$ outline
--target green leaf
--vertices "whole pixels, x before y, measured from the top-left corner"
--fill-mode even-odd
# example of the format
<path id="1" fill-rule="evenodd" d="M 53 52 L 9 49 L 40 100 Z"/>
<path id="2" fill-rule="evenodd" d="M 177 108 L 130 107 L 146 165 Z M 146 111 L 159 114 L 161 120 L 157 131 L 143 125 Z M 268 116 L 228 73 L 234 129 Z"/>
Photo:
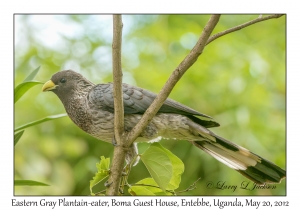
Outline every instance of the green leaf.
<path id="1" fill-rule="evenodd" d="M 100 163 L 97 163 L 96 166 L 98 170 L 98 171 L 105 170 L 105 171 L 109 170 L 110 162 L 110 158 L 106 158 L 103 156 L 101 156 L 101 158 Z"/>
<path id="2" fill-rule="evenodd" d="M 172 177 L 172 164 L 170 159 L 164 150 L 160 148 L 158 143 L 154 143 L 141 155 L 141 159 L 148 170 L 152 177 L 161 189 L 165 190 L 169 183 Z"/>
<path id="3" fill-rule="evenodd" d="M 44 183 L 31 180 L 14 180 L 14 186 L 49 186 L 49 185 Z"/>
<path id="4" fill-rule="evenodd" d="M 13 131 L 17 132 L 18 131 L 34 125 L 39 124 L 43 122 L 46 122 L 47 121 L 56 119 L 67 116 L 67 114 L 65 113 L 61 114 L 55 115 L 45 117 L 45 118 L 35 121 L 28 123 L 24 125 L 20 126 Z"/>
<path id="5" fill-rule="evenodd" d="M 24 132 L 24 130 L 23 130 L 15 134 L 14 135 L 14 145 L 16 145 L 19 140 L 20 139 Z"/>
<path id="6" fill-rule="evenodd" d="M 28 90 L 34 86 L 40 84 L 44 84 L 41 82 L 34 81 L 30 81 L 28 82 L 24 82 L 20 84 L 15 88 L 14 93 L 14 103 L 16 103 Z"/>
<path id="7" fill-rule="evenodd" d="M 38 67 L 33 71 L 25 78 L 23 82 L 25 82 L 33 80 L 36 75 L 38 72 L 40 68 L 40 66 Z"/>
<path id="8" fill-rule="evenodd" d="M 100 163 L 97 163 L 96 166 L 98 170 L 98 171 L 90 182 L 90 191 L 93 196 L 95 194 L 92 192 L 92 188 L 100 182 L 109 176 L 109 172 L 110 158 L 106 158 L 103 156 L 101 156 L 101 158 Z"/>
<path id="9" fill-rule="evenodd" d="M 133 186 L 129 188 L 128 191 L 131 195 L 138 196 L 155 196 L 155 195 L 152 191 L 147 189 L 146 187 L 140 186 Z"/>
<path id="10" fill-rule="evenodd" d="M 171 161 L 172 165 L 172 177 L 168 186 L 167 187 L 168 190 L 174 190 L 178 188 L 181 181 L 181 176 L 184 171 L 184 165 L 182 161 L 175 155 L 167 149 L 162 146 L 163 145 L 158 144 L 157 146 L 163 150 L 167 154 Z"/>
<path id="11" fill-rule="evenodd" d="M 136 183 L 136 186 L 130 186 L 132 187 L 128 189 L 128 192 L 132 195 L 173 195 L 172 193 L 164 191 L 160 188 L 159 187 L 156 182 L 155 182 L 153 178 L 146 178 Z M 144 186 L 139 186 L 139 185 L 143 185 Z"/>
<path id="12" fill-rule="evenodd" d="M 155 182 L 153 178 L 146 178 L 144 179 L 143 179 L 137 182 L 136 184 L 141 184 L 155 186 L 155 187 L 159 187 L 156 182 Z M 156 188 L 158 189 L 160 188 Z"/>
<path id="13" fill-rule="evenodd" d="M 109 173 L 107 172 L 97 172 L 93 178 L 94 179 L 90 180 L 90 193 L 93 195 L 94 194 L 92 190 L 93 187 L 105 179 L 109 176 Z"/>

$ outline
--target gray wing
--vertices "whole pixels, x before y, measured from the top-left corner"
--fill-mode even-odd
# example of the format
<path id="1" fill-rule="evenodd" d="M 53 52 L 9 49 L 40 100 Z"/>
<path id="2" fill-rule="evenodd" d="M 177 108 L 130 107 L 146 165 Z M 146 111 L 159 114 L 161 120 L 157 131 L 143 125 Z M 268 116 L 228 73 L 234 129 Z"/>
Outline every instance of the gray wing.
<path id="1" fill-rule="evenodd" d="M 147 90 L 134 86 L 122 83 L 123 92 L 124 114 L 143 114 L 151 104 L 155 98 L 156 94 Z M 158 113 L 172 113 L 179 114 L 187 116 L 194 121 L 206 127 L 212 127 L 219 126 L 219 124 L 211 119 L 211 117 L 204 114 L 200 113 L 195 110 L 177 102 L 171 99 L 167 99 L 159 110 Z M 88 96 L 90 101 L 95 105 L 100 108 L 104 110 L 112 112 L 114 111 L 113 90 L 113 83 L 109 83 L 105 84 L 98 84 L 90 91 Z M 200 117 L 194 117 L 198 115 Z"/>

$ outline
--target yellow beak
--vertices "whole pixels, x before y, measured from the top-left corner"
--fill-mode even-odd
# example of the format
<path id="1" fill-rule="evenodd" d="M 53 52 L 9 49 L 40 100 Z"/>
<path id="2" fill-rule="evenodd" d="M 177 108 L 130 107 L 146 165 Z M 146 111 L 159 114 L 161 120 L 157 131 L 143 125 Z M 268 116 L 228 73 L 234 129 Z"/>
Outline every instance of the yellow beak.
<path id="1" fill-rule="evenodd" d="M 43 86 L 42 89 L 43 92 L 48 91 L 55 89 L 56 89 L 57 85 L 54 84 L 52 80 L 47 81 Z"/>

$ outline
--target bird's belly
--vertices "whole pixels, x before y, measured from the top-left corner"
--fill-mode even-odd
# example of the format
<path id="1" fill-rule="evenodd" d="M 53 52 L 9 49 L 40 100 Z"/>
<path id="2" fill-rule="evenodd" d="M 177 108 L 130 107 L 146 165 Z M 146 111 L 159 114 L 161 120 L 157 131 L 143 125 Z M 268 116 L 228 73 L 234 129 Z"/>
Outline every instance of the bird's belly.
<path id="1" fill-rule="evenodd" d="M 161 139 L 184 140 L 195 140 L 199 138 L 192 133 L 189 128 L 186 122 L 189 120 L 187 117 L 177 114 L 157 114 L 148 125 L 145 129 L 140 135 L 135 142 L 148 142 L 157 141 Z M 107 142 L 111 142 L 114 135 L 114 118 L 112 113 L 110 114 L 106 113 L 105 118 L 97 118 L 93 123 L 93 128 L 89 133 L 96 138 Z M 124 123 L 125 131 L 130 132 L 134 126 L 138 123 L 142 116 L 138 114 L 127 114 L 124 118 Z"/>
<path id="2" fill-rule="evenodd" d="M 186 122 L 189 120 L 191 120 L 186 117 L 178 114 L 157 114 L 148 125 L 146 128 L 137 139 L 136 142 L 153 142 L 158 141 L 162 139 L 181 140 L 199 140 L 199 136 L 195 136 L 191 131 L 189 127 Z"/>

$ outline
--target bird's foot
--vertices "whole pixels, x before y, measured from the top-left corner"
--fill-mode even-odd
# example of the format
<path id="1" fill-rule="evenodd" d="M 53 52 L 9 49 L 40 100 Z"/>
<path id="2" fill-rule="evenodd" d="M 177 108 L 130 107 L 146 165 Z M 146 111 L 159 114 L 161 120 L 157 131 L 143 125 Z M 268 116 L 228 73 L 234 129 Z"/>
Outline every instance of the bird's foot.
<path id="1" fill-rule="evenodd" d="M 128 176 L 128 172 L 124 171 L 126 169 L 124 168 L 121 175 L 124 176 Z"/>
<path id="2" fill-rule="evenodd" d="M 123 167 L 122 176 L 124 176 L 125 177 L 129 175 L 129 171 L 131 170 L 131 165 L 130 164 L 126 164 L 124 168 Z"/>

